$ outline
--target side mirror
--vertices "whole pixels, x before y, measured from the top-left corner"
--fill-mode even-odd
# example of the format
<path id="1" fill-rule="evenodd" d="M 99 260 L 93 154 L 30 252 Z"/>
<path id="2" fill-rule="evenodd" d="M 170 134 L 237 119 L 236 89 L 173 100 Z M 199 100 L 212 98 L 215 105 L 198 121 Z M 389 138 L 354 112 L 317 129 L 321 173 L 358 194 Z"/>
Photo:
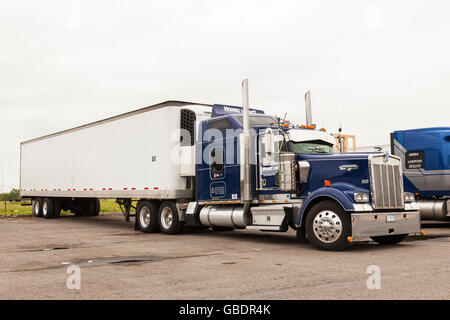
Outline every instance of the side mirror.
<path id="1" fill-rule="evenodd" d="M 268 128 L 265 133 L 264 148 L 265 149 L 266 157 L 268 157 L 272 156 L 275 152 L 274 139 L 272 129 Z"/>

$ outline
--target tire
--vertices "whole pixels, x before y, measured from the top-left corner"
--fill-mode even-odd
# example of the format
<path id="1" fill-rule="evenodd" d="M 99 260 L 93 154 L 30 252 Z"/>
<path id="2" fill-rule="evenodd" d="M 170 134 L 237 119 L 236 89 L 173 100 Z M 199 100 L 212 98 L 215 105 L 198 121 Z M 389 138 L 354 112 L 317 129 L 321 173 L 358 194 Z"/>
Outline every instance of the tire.
<path id="1" fill-rule="evenodd" d="M 93 199 L 94 203 L 94 212 L 93 216 L 98 216 L 100 212 L 101 207 L 99 199 Z"/>
<path id="2" fill-rule="evenodd" d="M 77 218 L 78 217 L 82 217 L 86 216 L 85 203 L 80 201 L 82 201 L 82 199 L 78 199 L 78 198 L 73 201 L 72 200 L 71 210 Z"/>
<path id="3" fill-rule="evenodd" d="M 61 207 L 61 203 L 60 199 L 55 199 L 53 200 L 54 204 L 54 217 L 59 219 L 60 215 L 62 209 Z"/>
<path id="4" fill-rule="evenodd" d="M 44 219 L 53 219 L 55 216 L 55 208 L 53 199 L 49 198 L 45 198 L 42 203 L 42 212 Z"/>
<path id="5" fill-rule="evenodd" d="M 75 203 L 73 213 L 74 211 L 75 216 L 80 217 L 90 217 L 94 215 L 95 211 L 95 205 L 93 199 L 77 199 Z"/>
<path id="6" fill-rule="evenodd" d="M 372 240 L 380 244 L 391 244 L 389 245 L 397 244 L 403 241 L 407 236 L 407 234 L 399 234 L 399 235 L 379 236 L 371 237 Z"/>
<path id="7" fill-rule="evenodd" d="M 143 232 L 148 233 L 155 233 L 159 231 L 158 222 L 158 206 L 154 202 L 148 201 L 139 201 L 139 202 L 136 208 L 136 219 L 138 228 Z"/>
<path id="8" fill-rule="evenodd" d="M 94 199 L 86 199 L 83 208 L 84 206 L 84 216 L 86 216 L 91 217 L 95 215 L 95 208 L 96 210 L 95 203 Z"/>
<path id="9" fill-rule="evenodd" d="M 179 219 L 178 210 L 174 201 L 166 201 L 161 204 L 158 216 L 158 221 L 161 232 L 167 234 L 177 234 L 181 232 L 183 224 Z"/>
<path id="10" fill-rule="evenodd" d="M 43 217 L 42 210 L 42 199 L 40 198 L 36 198 L 32 200 L 32 214 L 37 217 Z"/>
<path id="11" fill-rule="evenodd" d="M 325 200 L 314 205 L 308 212 L 306 219 L 306 232 L 308 240 L 310 241 L 312 245 L 321 250 L 339 251 L 345 248 L 349 245 L 348 238 L 351 234 L 351 226 L 350 215 L 344 211 L 340 205 L 333 201 Z"/>

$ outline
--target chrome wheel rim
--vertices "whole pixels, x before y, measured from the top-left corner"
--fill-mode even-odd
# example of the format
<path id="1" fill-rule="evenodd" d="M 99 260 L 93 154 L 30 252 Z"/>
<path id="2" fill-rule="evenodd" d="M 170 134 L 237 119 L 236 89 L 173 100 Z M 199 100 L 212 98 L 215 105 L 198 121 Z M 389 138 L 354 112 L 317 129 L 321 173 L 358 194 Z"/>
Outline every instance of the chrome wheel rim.
<path id="1" fill-rule="evenodd" d="M 141 208 L 139 216 L 140 218 L 140 222 L 143 227 L 148 227 L 150 223 L 151 218 L 150 211 L 148 207 L 144 207 L 142 208 Z"/>
<path id="2" fill-rule="evenodd" d="M 43 204 L 43 215 L 46 216 L 48 212 L 48 203 L 45 201 Z"/>
<path id="3" fill-rule="evenodd" d="M 166 207 L 162 209 L 161 214 L 161 223 L 164 228 L 165 229 L 169 229 L 171 226 L 173 222 L 173 213 L 171 209 L 167 207 Z"/>
<path id="4" fill-rule="evenodd" d="M 35 201 L 34 207 L 35 211 L 35 215 L 39 215 L 40 214 L 39 209 L 39 202 L 37 201 Z"/>
<path id="5" fill-rule="evenodd" d="M 334 212 L 329 210 L 325 210 L 320 212 L 314 217 L 313 226 L 313 230 L 316 237 L 320 240 L 325 243 L 330 243 L 334 242 L 339 238 L 342 233 L 342 222 L 338 215 Z"/>

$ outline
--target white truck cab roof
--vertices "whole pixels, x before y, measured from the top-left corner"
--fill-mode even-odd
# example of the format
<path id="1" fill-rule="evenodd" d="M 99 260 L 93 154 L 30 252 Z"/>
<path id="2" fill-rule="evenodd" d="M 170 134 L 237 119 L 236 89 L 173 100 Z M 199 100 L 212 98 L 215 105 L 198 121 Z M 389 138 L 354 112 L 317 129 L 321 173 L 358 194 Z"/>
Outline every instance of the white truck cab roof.
<path id="1" fill-rule="evenodd" d="M 333 135 L 324 131 L 300 128 L 293 128 L 289 130 L 288 129 L 288 133 L 289 141 L 298 142 L 318 140 L 323 141 L 329 144 L 334 145 L 335 143 L 335 139 Z"/>

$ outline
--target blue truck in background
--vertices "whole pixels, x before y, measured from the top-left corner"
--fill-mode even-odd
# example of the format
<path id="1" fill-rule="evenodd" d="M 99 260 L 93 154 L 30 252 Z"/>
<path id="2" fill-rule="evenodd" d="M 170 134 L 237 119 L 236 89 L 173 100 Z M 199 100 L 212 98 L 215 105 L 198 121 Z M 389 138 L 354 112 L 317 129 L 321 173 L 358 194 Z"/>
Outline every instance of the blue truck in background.
<path id="1" fill-rule="evenodd" d="M 399 130 L 391 133 L 391 154 L 395 155 L 400 157 L 402 163 L 404 176 L 403 180 L 405 191 L 415 194 L 422 219 L 439 220 L 450 220 L 450 127 L 433 127 L 408 130 Z"/>

